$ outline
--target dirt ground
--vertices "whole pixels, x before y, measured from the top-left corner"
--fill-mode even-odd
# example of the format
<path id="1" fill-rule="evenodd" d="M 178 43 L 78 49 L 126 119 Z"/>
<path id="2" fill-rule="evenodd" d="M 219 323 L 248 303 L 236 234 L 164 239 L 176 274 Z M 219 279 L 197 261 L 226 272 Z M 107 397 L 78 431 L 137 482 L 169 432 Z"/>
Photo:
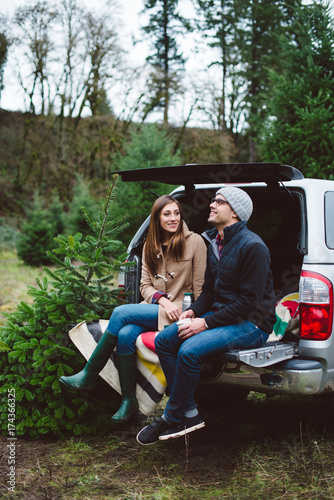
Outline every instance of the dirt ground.
<path id="1" fill-rule="evenodd" d="M 111 430 L 109 434 L 82 438 L 70 438 L 63 441 L 42 439 L 35 441 L 19 438 L 15 445 L 15 492 L 7 492 L 8 469 L 8 440 L 6 436 L 1 437 L 0 498 L 41 499 L 163 499 L 210 499 L 308 498 L 334 498 L 334 484 L 332 489 L 334 473 L 334 416 L 327 400 L 316 398 L 293 399 L 289 398 L 277 398 L 267 399 L 254 397 L 232 408 L 213 412 L 203 411 L 206 422 L 206 428 L 189 435 L 187 441 L 183 438 L 146 447 L 140 446 L 135 439 L 136 433 L 148 420 L 137 419 L 126 428 Z M 301 488 L 303 495 L 295 496 L 294 488 Z M 320 485 L 319 478 L 323 474 Z"/>

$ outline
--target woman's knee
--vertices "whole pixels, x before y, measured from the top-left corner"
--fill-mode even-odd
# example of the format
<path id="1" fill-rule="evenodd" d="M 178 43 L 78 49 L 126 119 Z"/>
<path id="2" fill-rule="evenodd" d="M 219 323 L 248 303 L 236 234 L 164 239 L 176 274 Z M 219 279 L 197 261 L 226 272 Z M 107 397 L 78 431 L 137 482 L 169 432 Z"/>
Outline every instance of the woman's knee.
<path id="1" fill-rule="evenodd" d="M 119 306 L 115 308 L 114 309 L 109 320 L 109 324 L 110 326 L 114 323 L 112 322 L 118 321 L 119 315 L 120 314 L 119 310 L 118 310 L 120 306 Z"/>
<path id="2" fill-rule="evenodd" d="M 123 305 L 115 307 L 112 313 L 110 320 L 119 320 L 126 312 L 126 306 L 128 306 L 128 304 L 124 305 Z"/>
<path id="3" fill-rule="evenodd" d="M 143 332 L 142 328 L 136 325 L 127 325 L 122 327 L 118 334 L 117 351 L 119 353 L 123 353 L 135 351 L 136 341 L 139 335 Z"/>
<path id="4" fill-rule="evenodd" d="M 139 336 L 142 331 L 143 330 L 139 328 L 138 329 L 136 325 L 124 325 L 120 330 L 118 334 L 118 342 L 122 341 L 126 342 L 130 340 L 135 339 Z"/>

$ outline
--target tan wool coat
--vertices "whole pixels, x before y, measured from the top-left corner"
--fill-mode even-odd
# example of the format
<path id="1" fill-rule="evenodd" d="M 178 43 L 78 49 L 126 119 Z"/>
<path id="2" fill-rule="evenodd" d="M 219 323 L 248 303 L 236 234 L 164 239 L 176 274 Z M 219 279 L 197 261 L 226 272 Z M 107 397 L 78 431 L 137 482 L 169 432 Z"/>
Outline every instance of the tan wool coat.
<path id="1" fill-rule="evenodd" d="M 177 262 L 165 257 L 161 248 L 158 255 L 159 263 L 155 276 L 149 273 L 143 253 L 142 271 L 140 289 L 142 295 L 145 303 L 151 304 L 154 294 L 159 291 L 167 294 L 169 299 L 181 308 L 184 293 L 188 292 L 193 292 L 195 300 L 201 292 L 206 266 L 206 245 L 203 239 L 200 235 L 189 230 L 184 221 L 183 223 L 183 229 L 185 237 L 185 248 L 183 258 Z M 163 307 L 159 305 L 158 327 L 159 331 L 172 323 L 169 319 Z"/>

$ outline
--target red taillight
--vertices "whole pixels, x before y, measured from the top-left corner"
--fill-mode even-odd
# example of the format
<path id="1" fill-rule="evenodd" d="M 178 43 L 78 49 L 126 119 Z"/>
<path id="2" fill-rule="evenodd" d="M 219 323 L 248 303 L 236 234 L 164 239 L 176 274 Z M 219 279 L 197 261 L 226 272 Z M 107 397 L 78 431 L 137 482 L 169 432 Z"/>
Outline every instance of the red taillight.
<path id="1" fill-rule="evenodd" d="M 320 274 L 308 271 L 302 271 L 300 282 L 299 294 L 300 306 L 300 337 L 304 339 L 315 340 L 325 340 L 329 338 L 332 332 L 333 316 L 333 285 L 329 280 Z"/>

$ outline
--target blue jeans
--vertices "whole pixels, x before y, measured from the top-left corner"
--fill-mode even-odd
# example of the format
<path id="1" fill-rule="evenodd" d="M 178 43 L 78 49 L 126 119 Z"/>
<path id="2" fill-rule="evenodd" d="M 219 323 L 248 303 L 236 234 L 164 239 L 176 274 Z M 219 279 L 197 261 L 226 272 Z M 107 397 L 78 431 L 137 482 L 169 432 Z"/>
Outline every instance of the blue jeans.
<path id="1" fill-rule="evenodd" d="M 196 407 L 194 393 L 198 384 L 203 360 L 209 356 L 222 353 L 232 349 L 261 347 L 267 340 L 269 335 L 262 331 L 251 322 L 246 321 L 241 323 L 225 326 L 203 331 L 185 340 L 181 340 L 178 335 L 178 327 L 175 323 L 161 331 L 155 340 L 155 347 L 170 390 L 170 397 L 165 410 L 165 415 L 171 422 L 180 422 L 186 410 Z"/>
<path id="2" fill-rule="evenodd" d="M 127 354 L 135 351 L 135 345 L 137 337 L 142 333 L 148 331 L 157 331 L 158 327 L 158 317 L 159 305 L 155 304 L 126 304 L 115 308 L 110 318 L 107 330 L 114 335 L 118 337 L 117 344 L 117 352 L 120 354 Z"/>

